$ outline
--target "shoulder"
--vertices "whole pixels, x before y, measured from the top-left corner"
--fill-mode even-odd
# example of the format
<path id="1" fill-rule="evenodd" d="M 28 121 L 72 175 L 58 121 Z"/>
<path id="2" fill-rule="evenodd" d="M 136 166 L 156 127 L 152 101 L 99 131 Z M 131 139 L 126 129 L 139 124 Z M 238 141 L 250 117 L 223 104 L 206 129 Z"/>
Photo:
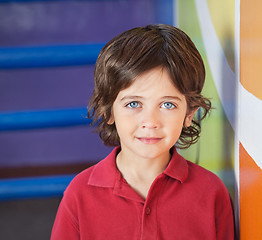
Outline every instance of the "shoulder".
<path id="1" fill-rule="evenodd" d="M 186 161 L 188 166 L 188 176 L 186 180 L 183 184 L 187 184 L 187 189 L 189 193 L 187 196 L 194 200 L 193 203 L 198 205 L 202 209 L 200 214 L 208 216 L 209 220 L 211 215 L 214 220 L 214 224 L 216 228 L 217 234 L 218 239 L 229 239 L 229 236 L 234 236 L 234 208 L 233 203 L 231 197 L 227 188 L 221 179 L 217 175 L 210 171 L 200 166 L 189 161 Z"/>
<path id="2" fill-rule="evenodd" d="M 77 184 L 85 184 L 89 181 L 90 177 L 91 176 L 93 171 L 100 162 L 97 163 L 90 167 L 86 169 L 79 173 L 75 176 L 70 184 L 72 185 Z"/>
<path id="3" fill-rule="evenodd" d="M 87 189 L 89 187 L 102 187 L 106 188 L 114 186 L 116 175 L 118 171 L 117 170 L 115 162 L 115 158 L 119 148 L 115 148 L 108 156 L 96 164 L 89 168 L 76 175 L 69 185 L 66 191 L 78 191 L 82 192 L 83 188 Z"/>
<path id="4" fill-rule="evenodd" d="M 212 172 L 203 167 L 188 160 L 186 160 L 187 166 L 188 164 L 189 175 L 191 175 L 195 177 L 197 176 L 198 177 L 203 178 L 201 177 L 205 178 L 209 178 L 215 181 L 220 179 Z"/>
<path id="5" fill-rule="evenodd" d="M 183 183 L 184 189 L 186 189 L 189 194 L 187 196 L 191 198 L 196 202 L 203 205 L 205 209 L 214 209 L 216 213 L 214 214 L 218 217 L 223 213 L 227 212 L 227 214 L 231 215 L 233 207 L 231 197 L 227 188 L 221 179 L 217 175 L 210 171 L 200 166 L 189 161 L 186 161 L 188 166 L 188 176 L 185 182 Z"/>
<path id="6" fill-rule="evenodd" d="M 79 192 L 81 192 L 88 184 L 88 182 L 93 171 L 97 164 L 94 165 L 84 170 L 75 176 L 71 181 L 65 190 L 64 195 L 73 194 Z"/>
<path id="7" fill-rule="evenodd" d="M 194 182 L 194 185 L 198 188 L 204 189 L 206 192 L 210 191 L 210 194 L 215 193 L 217 194 L 228 195 L 228 191 L 222 180 L 215 174 L 212 172 L 194 163 L 187 160 L 186 160 L 188 167 L 188 177 L 186 182 Z"/>

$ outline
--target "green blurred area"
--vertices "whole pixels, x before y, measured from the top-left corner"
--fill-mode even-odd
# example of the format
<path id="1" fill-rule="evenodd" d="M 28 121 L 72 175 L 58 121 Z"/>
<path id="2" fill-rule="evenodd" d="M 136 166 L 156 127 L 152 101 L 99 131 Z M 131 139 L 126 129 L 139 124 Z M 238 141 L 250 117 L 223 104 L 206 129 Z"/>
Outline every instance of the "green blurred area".
<path id="1" fill-rule="evenodd" d="M 202 166 L 218 175 L 222 180 L 230 191 L 232 198 L 234 198 L 235 181 L 234 172 L 234 132 L 229 122 L 226 117 L 219 97 L 213 79 L 209 66 L 201 33 L 198 17 L 194 0 L 182 1 L 184 0 L 177 0 L 177 26 L 188 34 L 195 44 L 199 51 L 204 61 L 206 69 L 206 82 L 203 91 L 203 95 L 211 99 L 213 109 L 208 117 L 201 122 L 202 130 L 200 140 L 196 144 L 185 150 L 180 150 L 180 152 L 185 158 Z"/>

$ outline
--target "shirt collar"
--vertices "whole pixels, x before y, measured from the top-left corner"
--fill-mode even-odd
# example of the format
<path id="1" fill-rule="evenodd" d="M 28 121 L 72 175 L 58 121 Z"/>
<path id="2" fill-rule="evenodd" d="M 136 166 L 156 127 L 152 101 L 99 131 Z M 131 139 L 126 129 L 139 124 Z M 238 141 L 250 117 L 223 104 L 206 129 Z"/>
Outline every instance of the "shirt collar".
<path id="1" fill-rule="evenodd" d="M 120 150 L 120 146 L 113 149 L 113 150 L 106 158 L 95 165 L 93 170 L 90 176 L 88 183 L 90 185 L 102 187 L 114 187 L 117 180 L 119 180 L 121 175 L 117 168 L 116 163 L 116 156 Z M 188 165 L 185 159 L 177 153 L 176 149 L 172 147 L 171 152 L 172 156 L 170 161 L 167 167 L 163 173 L 170 177 L 180 181 L 182 183 L 185 181 L 188 175 Z"/>
<path id="2" fill-rule="evenodd" d="M 120 173 L 117 168 L 116 163 L 116 156 L 120 150 L 120 146 L 113 149 L 113 150 L 107 157 L 95 165 L 93 170 L 90 176 L 88 183 L 90 185 L 102 187 L 114 187 L 116 181 L 119 177 Z"/>
<path id="3" fill-rule="evenodd" d="M 182 156 L 178 154 L 178 153 L 174 146 L 171 150 L 172 157 L 171 158 L 169 163 L 167 167 L 164 171 L 163 173 L 169 176 L 170 177 L 180 181 L 182 183 L 185 181 L 188 175 L 188 166 L 187 162 Z"/>

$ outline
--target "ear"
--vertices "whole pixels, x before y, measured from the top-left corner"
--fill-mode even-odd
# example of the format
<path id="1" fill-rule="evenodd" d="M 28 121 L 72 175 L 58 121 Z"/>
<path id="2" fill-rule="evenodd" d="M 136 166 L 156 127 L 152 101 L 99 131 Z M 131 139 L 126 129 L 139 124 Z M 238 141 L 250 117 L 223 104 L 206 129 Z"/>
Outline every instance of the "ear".
<path id="1" fill-rule="evenodd" d="M 110 117 L 107 123 L 109 125 L 110 125 L 114 124 L 115 120 L 114 121 L 114 116 L 113 112 L 112 112 Z M 104 117 L 107 117 L 105 115 L 104 113 Z"/>
<path id="2" fill-rule="evenodd" d="M 192 120 L 195 114 L 199 108 L 195 108 L 197 109 L 192 110 L 188 113 L 187 114 L 184 121 L 184 125 L 185 127 L 189 127 L 192 123 Z"/>

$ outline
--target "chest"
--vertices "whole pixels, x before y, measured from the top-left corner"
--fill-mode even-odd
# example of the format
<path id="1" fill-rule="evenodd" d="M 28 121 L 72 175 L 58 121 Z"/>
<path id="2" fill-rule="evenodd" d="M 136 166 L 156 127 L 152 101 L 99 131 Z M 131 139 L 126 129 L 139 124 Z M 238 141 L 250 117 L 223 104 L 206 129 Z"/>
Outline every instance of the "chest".
<path id="1" fill-rule="evenodd" d="M 145 201 L 134 191 L 124 183 L 119 186 L 115 189 L 96 189 L 89 197 L 88 201 L 83 202 L 81 208 L 81 213 L 79 216 L 79 223 L 81 235 L 87 237 L 82 239 L 105 239 L 109 239 L 147 240 L 161 239 L 165 240 L 174 239 L 214 239 L 210 235 L 215 235 L 215 225 L 212 206 L 209 206 L 192 192 L 190 198 L 186 192 L 182 191 L 179 183 L 173 183 L 171 184 L 167 181 L 158 181 L 151 186 Z M 209 232 L 206 231 L 208 226 Z"/>

